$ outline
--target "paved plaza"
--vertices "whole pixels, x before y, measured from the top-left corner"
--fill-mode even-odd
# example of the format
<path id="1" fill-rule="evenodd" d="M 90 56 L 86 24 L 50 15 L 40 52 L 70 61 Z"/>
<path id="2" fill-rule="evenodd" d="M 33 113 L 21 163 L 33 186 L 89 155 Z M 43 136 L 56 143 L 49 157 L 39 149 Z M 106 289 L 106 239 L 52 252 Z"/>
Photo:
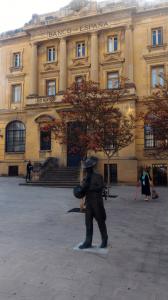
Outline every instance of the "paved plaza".
<path id="1" fill-rule="evenodd" d="M 79 201 L 73 197 L 71 189 L 18 186 L 24 180 L 17 178 L 0 178 L 0 300 L 83 300 L 168 300 L 168 205 L 167 188 L 157 188 L 161 199 L 145 203 L 138 194 L 138 200 L 134 201 L 136 187 L 116 186 L 112 188 L 111 193 L 119 197 L 110 199 L 105 204 L 108 218 L 107 223 L 109 238 L 108 253 L 76 251 L 72 249 L 83 240 L 85 234 L 84 214 L 78 213 L 66 213 L 72 208 L 79 207 Z M 96 223 L 94 226 L 94 244 L 100 244 L 100 238 Z"/>

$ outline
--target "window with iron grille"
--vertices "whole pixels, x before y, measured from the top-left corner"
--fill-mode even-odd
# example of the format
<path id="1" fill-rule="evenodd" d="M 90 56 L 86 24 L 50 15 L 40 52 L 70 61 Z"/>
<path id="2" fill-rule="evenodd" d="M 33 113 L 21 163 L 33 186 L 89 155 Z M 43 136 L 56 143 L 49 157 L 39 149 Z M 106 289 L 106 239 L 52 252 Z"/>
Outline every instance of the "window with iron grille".
<path id="1" fill-rule="evenodd" d="M 21 122 L 17 121 L 14 121 L 7 125 L 6 130 L 6 152 L 24 152 L 25 150 L 25 125 Z"/>
<path id="2" fill-rule="evenodd" d="M 116 150 L 117 148 L 117 124 L 113 124 L 110 128 L 104 128 L 104 146 L 107 151 Z"/>
<path id="3" fill-rule="evenodd" d="M 148 149 L 155 148 L 156 141 L 155 140 L 154 132 L 153 128 L 149 125 L 145 125 L 144 130 L 144 145 L 145 149 Z"/>

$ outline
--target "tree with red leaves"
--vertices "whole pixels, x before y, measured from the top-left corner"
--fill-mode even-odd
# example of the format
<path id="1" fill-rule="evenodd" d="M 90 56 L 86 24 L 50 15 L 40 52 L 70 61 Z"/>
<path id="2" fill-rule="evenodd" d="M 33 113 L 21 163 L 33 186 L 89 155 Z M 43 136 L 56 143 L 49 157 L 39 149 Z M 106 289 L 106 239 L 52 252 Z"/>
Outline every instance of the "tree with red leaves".
<path id="1" fill-rule="evenodd" d="M 124 80 L 121 80 L 120 87 L 116 89 L 100 89 L 97 83 L 84 81 L 79 84 L 75 83 L 66 91 L 63 97 L 62 104 L 64 108 L 59 111 L 60 119 L 48 124 L 54 133 L 56 138 L 62 143 L 68 145 L 67 123 L 75 121 L 80 125 L 75 128 L 75 133 L 72 137 L 71 143 L 74 145 L 74 151 L 81 149 L 81 158 L 86 158 L 88 151 L 98 152 L 102 150 L 107 158 L 108 172 L 108 186 L 110 183 L 110 171 L 109 167 L 110 159 L 120 150 L 132 143 L 134 138 L 134 134 L 133 130 L 134 124 L 134 118 L 130 115 L 124 115 L 119 108 L 119 100 L 127 95 L 124 83 Z"/>

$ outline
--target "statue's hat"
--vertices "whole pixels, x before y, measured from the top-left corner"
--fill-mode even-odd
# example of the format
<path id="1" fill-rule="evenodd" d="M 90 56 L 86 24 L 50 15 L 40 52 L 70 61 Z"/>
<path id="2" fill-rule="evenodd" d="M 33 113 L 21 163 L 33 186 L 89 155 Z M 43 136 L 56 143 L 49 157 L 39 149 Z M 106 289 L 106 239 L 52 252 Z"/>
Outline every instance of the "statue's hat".
<path id="1" fill-rule="evenodd" d="M 84 161 L 83 162 L 83 168 L 85 169 L 93 167 L 97 164 L 98 160 L 97 157 L 92 156 L 88 158 Z"/>

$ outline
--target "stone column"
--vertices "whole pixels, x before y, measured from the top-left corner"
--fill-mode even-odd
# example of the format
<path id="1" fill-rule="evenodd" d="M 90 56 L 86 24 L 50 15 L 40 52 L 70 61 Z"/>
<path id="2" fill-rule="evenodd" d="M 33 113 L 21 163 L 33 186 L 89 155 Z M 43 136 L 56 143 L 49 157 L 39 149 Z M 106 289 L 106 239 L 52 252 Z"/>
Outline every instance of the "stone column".
<path id="1" fill-rule="evenodd" d="M 63 37 L 60 41 L 60 82 L 59 91 L 62 92 L 66 90 L 67 86 L 67 50 L 66 39 L 64 38 Z"/>
<path id="2" fill-rule="evenodd" d="M 98 51 L 98 34 L 99 33 L 95 32 L 91 34 L 91 80 L 95 82 L 98 82 L 99 80 L 99 68 Z"/>
<path id="3" fill-rule="evenodd" d="M 38 84 L 37 67 L 37 43 L 32 43 L 31 46 L 31 52 L 30 69 L 31 67 L 30 72 L 30 93 L 29 91 L 30 96 L 37 96 L 38 94 Z"/>
<path id="4" fill-rule="evenodd" d="M 129 79 L 129 82 L 134 82 L 133 65 L 133 29 L 132 25 L 130 25 L 126 28 L 125 35 L 125 77 Z"/>

